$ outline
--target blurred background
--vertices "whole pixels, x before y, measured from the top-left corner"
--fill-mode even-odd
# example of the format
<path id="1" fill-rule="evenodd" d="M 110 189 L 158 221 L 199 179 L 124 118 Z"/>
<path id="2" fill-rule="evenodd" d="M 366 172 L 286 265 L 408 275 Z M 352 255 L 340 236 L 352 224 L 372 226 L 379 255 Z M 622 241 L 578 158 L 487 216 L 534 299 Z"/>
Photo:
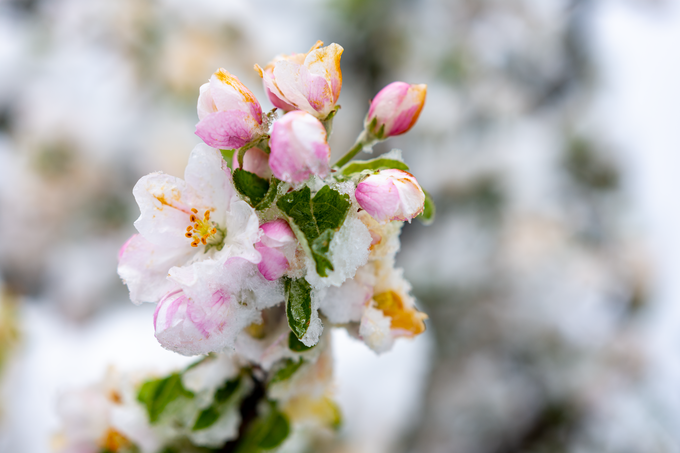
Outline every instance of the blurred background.
<path id="1" fill-rule="evenodd" d="M 427 103 L 413 131 L 377 146 L 376 154 L 399 148 L 422 186 L 432 194 L 439 210 L 433 226 L 405 225 L 399 260 L 429 321 L 427 334 L 379 357 L 340 332 L 335 333 L 337 390 L 345 416 L 341 451 L 365 453 L 679 452 L 680 444 L 680 169 L 680 3 L 667 0 L 231 0 L 0 0 L 0 452 L 50 452 L 50 438 L 59 426 L 54 404 L 62 392 L 101 379 L 108 367 L 131 372 L 169 370 L 188 361 L 163 349 L 153 339 L 152 306 L 133 307 L 116 273 L 117 249 L 133 232 L 138 210 L 130 190 L 142 175 L 159 170 L 181 177 L 190 150 L 200 141 L 194 134 L 198 88 L 219 66 L 231 71 L 257 95 L 265 110 L 271 108 L 253 64 L 265 65 L 276 53 L 306 52 L 317 39 L 343 45 L 343 87 L 331 145 L 336 160 L 349 148 L 360 131 L 370 98 L 391 80 L 428 84 Z"/>

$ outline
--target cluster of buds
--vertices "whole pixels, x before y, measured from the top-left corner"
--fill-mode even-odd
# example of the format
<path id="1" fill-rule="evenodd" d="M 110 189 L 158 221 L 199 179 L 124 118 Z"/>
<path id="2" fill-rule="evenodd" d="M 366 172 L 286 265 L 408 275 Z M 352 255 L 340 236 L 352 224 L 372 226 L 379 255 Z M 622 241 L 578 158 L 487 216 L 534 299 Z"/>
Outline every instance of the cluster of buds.
<path id="1" fill-rule="evenodd" d="M 340 161 L 331 165 L 328 138 L 342 84 L 340 65 L 342 46 L 317 42 L 307 53 L 279 56 L 263 68 L 256 66 L 274 110 L 265 114 L 255 96 L 235 76 L 220 68 L 200 90 L 196 134 L 205 142 L 192 149 L 183 179 L 157 172 L 143 177 L 132 190 L 141 212 L 135 224 L 138 231 L 120 250 L 118 273 L 128 286 L 133 303 L 155 302 L 154 333 L 161 346 L 184 355 L 209 355 L 208 363 L 229 363 L 230 372 L 216 381 L 224 387 L 237 378 L 239 393 L 233 387 L 229 405 L 221 399 L 219 387 L 189 389 L 185 374 L 149 382 L 138 389 L 136 403 L 146 405 L 149 429 L 162 439 L 187 439 L 194 444 L 213 447 L 229 442 L 251 442 L 238 436 L 259 428 L 241 426 L 244 400 L 251 404 L 253 395 L 269 402 L 260 417 L 279 417 L 287 427 L 276 432 L 293 432 L 304 417 L 337 423 L 337 411 L 326 393 L 331 379 L 327 326 L 345 327 L 378 353 L 389 350 L 397 337 L 414 337 L 424 331 L 426 315 L 416 309 L 409 285 L 394 266 L 402 223 L 417 217 L 427 223 L 433 219 L 434 206 L 396 150 L 372 160 L 352 161 L 353 156 L 380 140 L 407 132 L 416 122 L 424 103 L 426 86 L 394 82 L 378 93 L 373 100 L 357 143 Z M 258 439 L 274 449 L 282 439 Z M 166 401 L 169 393 L 187 407 Z M 169 446 L 172 440 L 148 444 Z M 163 419 L 176 428 L 165 427 Z"/>

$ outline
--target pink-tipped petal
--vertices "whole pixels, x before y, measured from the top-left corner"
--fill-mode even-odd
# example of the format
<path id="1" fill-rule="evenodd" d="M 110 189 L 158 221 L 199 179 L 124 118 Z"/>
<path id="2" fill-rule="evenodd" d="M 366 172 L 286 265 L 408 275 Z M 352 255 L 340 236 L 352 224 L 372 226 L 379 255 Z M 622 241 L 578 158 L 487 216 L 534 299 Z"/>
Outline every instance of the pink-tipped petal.
<path id="1" fill-rule="evenodd" d="M 262 257 L 262 261 L 258 264 L 258 268 L 262 275 L 268 280 L 273 281 L 283 276 L 288 269 L 290 261 L 293 259 L 297 245 L 297 241 L 293 232 L 287 222 L 281 218 L 261 225 L 262 236 L 261 240 L 255 247 Z"/>
<path id="2" fill-rule="evenodd" d="M 295 241 L 295 236 L 292 230 L 286 221 L 282 219 L 278 219 L 266 223 L 261 226 L 263 233 L 263 241 L 266 238 L 274 241 L 281 245 Z"/>
<path id="3" fill-rule="evenodd" d="M 260 272 L 267 280 L 272 281 L 276 280 L 283 276 L 289 267 L 289 262 L 283 252 L 277 249 L 264 246 L 261 243 L 255 246 L 262 256 L 262 261 L 258 265 L 258 269 Z"/>
<path id="4" fill-rule="evenodd" d="M 213 113 L 208 115 L 197 124 L 195 133 L 208 145 L 215 148 L 230 149 L 238 149 L 254 139 L 259 126 L 254 123 L 250 114 L 237 110 L 230 110 Z"/>
<path id="5" fill-rule="evenodd" d="M 306 180 L 312 175 L 316 175 L 322 178 L 326 177 L 330 171 L 329 161 L 330 157 L 330 148 L 326 141 L 326 132 L 320 121 L 310 114 L 300 111 L 295 111 L 287 114 L 273 124 L 270 141 L 271 153 L 269 159 L 269 163 L 273 173 L 277 178 L 294 184 L 300 183 Z"/>
<path id="6" fill-rule="evenodd" d="M 340 68 L 340 60 L 343 50 L 341 46 L 334 44 L 322 48 L 323 42 L 319 41 L 305 54 L 282 55 L 275 58 L 265 69 L 255 66 L 263 80 L 267 94 L 274 105 L 287 111 L 297 109 L 305 111 L 322 120 L 326 118 L 335 106 L 339 96 L 342 84 L 342 76 Z"/>
<path id="7" fill-rule="evenodd" d="M 223 69 L 219 69 L 210 79 L 210 91 L 215 105 L 218 111 L 222 111 L 237 110 L 249 113 L 258 125 L 262 123 L 262 116 L 261 107 L 252 92 L 235 77 Z"/>
<path id="8" fill-rule="evenodd" d="M 247 150 L 243 159 L 243 169 L 255 174 L 264 179 L 271 179 L 272 173 L 268 162 L 269 158 L 268 154 L 258 148 L 252 148 Z M 239 168 L 238 159 L 238 153 L 234 153 L 232 164 L 233 169 Z"/>
<path id="9" fill-rule="evenodd" d="M 402 82 L 393 82 L 381 90 L 372 101 L 366 121 L 367 126 L 375 121 L 375 125 L 371 132 L 380 136 L 380 129 L 384 128 L 380 138 L 384 138 L 405 133 L 415 124 L 424 105 L 426 94 L 426 85 L 412 85 Z"/>
<path id="10" fill-rule="evenodd" d="M 421 213 L 424 208 L 425 195 L 414 177 L 408 172 L 394 169 L 390 170 L 384 170 L 368 177 L 358 184 L 355 194 L 356 199 L 360 206 L 378 222 L 383 223 L 393 220 L 409 221 Z"/>
<path id="11" fill-rule="evenodd" d="M 342 86 L 342 75 L 340 67 L 340 60 L 344 49 L 338 44 L 332 43 L 329 46 L 313 50 L 309 53 L 305 59 L 305 64 L 311 73 L 323 76 L 328 82 L 331 89 L 333 103 L 337 102 Z"/>
<path id="12" fill-rule="evenodd" d="M 260 136 L 264 133 L 262 125 L 262 112 L 260 104 L 251 92 L 234 76 L 223 69 L 220 69 L 213 74 L 208 83 L 201 86 L 197 107 L 199 122 L 196 128 L 196 134 L 210 146 L 217 148 L 236 149 Z"/>

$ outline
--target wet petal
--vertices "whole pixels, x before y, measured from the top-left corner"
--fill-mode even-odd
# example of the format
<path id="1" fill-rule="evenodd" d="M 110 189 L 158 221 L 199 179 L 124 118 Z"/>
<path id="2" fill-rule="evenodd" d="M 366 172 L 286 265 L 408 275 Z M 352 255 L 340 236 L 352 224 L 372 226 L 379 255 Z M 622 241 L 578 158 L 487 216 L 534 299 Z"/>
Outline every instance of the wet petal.
<path id="1" fill-rule="evenodd" d="M 141 178 L 133 189 L 133 194 L 140 208 L 140 216 L 135 222 L 135 227 L 147 240 L 161 246 L 174 247 L 190 246 L 190 241 L 185 237 L 186 229 L 190 223 L 191 207 L 200 203 L 200 197 L 181 179 L 161 173 L 152 173 Z"/>
<path id="2" fill-rule="evenodd" d="M 197 124 L 195 133 L 208 145 L 215 148 L 226 149 L 238 149 L 254 139 L 259 132 L 259 125 L 255 122 L 250 114 L 239 110 L 230 110 L 228 111 L 221 111 L 207 115 Z"/>
<path id="3" fill-rule="evenodd" d="M 137 304 L 144 302 L 157 302 L 176 285 L 167 278 L 169 269 L 186 261 L 195 252 L 189 248 L 184 247 L 179 249 L 159 246 L 148 241 L 142 236 L 138 234 L 131 237 L 121 249 L 119 255 L 118 274 L 127 286 L 130 292 L 130 299 Z"/>
<path id="4" fill-rule="evenodd" d="M 231 176 L 227 165 L 219 151 L 204 144 L 197 144 L 191 153 L 188 164 L 185 170 L 185 181 L 201 199 L 201 205 L 215 210 L 215 219 L 222 223 L 224 222 L 224 213 L 228 210 L 231 198 L 237 194 L 231 181 Z"/>
<path id="5" fill-rule="evenodd" d="M 330 149 L 326 141 L 326 132 L 320 121 L 308 113 L 295 111 L 287 114 L 275 122 L 272 128 L 270 143 L 271 151 L 269 163 L 273 173 L 279 179 L 295 184 L 305 181 L 313 174 L 323 178 L 327 176 L 330 171 L 329 163 L 330 155 Z"/>

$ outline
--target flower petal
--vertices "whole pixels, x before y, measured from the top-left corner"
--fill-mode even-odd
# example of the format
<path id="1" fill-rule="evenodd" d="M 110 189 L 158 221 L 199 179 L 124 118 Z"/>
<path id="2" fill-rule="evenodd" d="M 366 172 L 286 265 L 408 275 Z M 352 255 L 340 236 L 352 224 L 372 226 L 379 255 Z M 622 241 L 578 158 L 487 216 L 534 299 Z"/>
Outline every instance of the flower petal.
<path id="1" fill-rule="evenodd" d="M 136 234 L 131 237 L 121 249 L 119 256 L 118 273 L 122 280 L 127 285 L 130 292 L 130 298 L 136 305 L 145 302 L 157 302 L 176 285 L 167 278 L 169 269 L 188 260 L 193 251 L 189 248 L 171 248 L 159 246 L 148 241 L 142 235 Z"/>
<path id="2" fill-rule="evenodd" d="M 158 172 L 147 175 L 141 178 L 133 189 L 133 194 L 140 208 L 140 216 L 134 223 L 136 228 L 147 240 L 156 244 L 172 248 L 185 246 L 190 248 L 190 241 L 185 237 L 186 229 L 190 223 L 191 207 L 202 204 L 196 193 L 181 179 Z"/>
<path id="3" fill-rule="evenodd" d="M 204 144 L 197 144 L 190 154 L 184 177 L 186 182 L 200 198 L 202 206 L 213 208 L 216 215 L 215 220 L 222 224 L 224 223 L 224 214 L 229 208 L 231 198 L 237 195 L 231 180 L 231 175 L 227 165 L 219 151 Z"/>
<path id="4" fill-rule="evenodd" d="M 254 209 L 244 201 L 235 196 L 231 199 L 230 209 L 226 219 L 227 235 L 224 248 L 228 250 L 229 256 L 242 258 L 256 264 L 261 261 L 261 255 L 255 249 L 253 244 L 259 241 L 260 235 L 259 220 Z"/>
<path id="5" fill-rule="evenodd" d="M 276 280 L 283 276 L 289 267 L 289 262 L 283 252 L 275 248 L 271 248 L 263 245 L 262 243 L 258 243 L 255 247 L 257 251 L 261 254 L 262 259 L 258 264 L 258 269 L 260 272 L 267 280 L 272 281 Z"/>
<path id="6" fill-rule="evenodd" d="M 326 177 L 330 171 L 329 161 L 330 157 L 330 148 L 326 141 L 326 132 L 320 121 L 310 114 L 299 111 L 295 111 L 286 114 L 272 125 L 270 144 L 271 150 L 269 161 L 273 174 L 279 179 L 295 184 L 305 181 L 313 174 L 317 175 L 322 178 Z"/>
<path id="7" fill-rule="evenodd" d="M 258 124 L 262 124 L 262 115 L 261 106 L 251 91 L 241 83 L 239 79 L 223 69 L 220 69 L 211 76 L 210 83 L 210 92 L 217 110 L 222 111 L 237 110 L 249 113 Z"/>
<path id="8" fill-rule="evenodd" d="M 425 84 L 412 85 L 402 82 L 393 82 L 382 89 L 372 101 L 366 120 L 366 125 L 370 125 L 375 120 L 375 127 L 371 132 L 383 138 L 405 133 L 415 124 L 424 105 L 427 88 Z M 379 130 L 384 127 L 381 135 Z"/>
<path id="9" fill-rule="evenodd" d="M 207 144 L 215 148 L 226 149 L 236 149 L 241 147 L 253 140 L 259 130 L 259 126 L 250 114 L 239 110 L 229 110 L 227 111 L 221 111 L 207 115 L 197 124 L 195 133 Z"/>
<path id="10" fill-rule="evenodd" d="M 273 68 L 267 68 L 263 70 L 259 65 L 255 65 L 255 68 L 259 73 L 263 81 L 266 93 L 271 103 L 277 108 L 279 108 L 285 111 L 291 111 L 296 109 L 296 107 L 286 102 L 285 97 L 276 85 L 273 78 Z"/>
<path id="11" fill-rule="evenodd" d="M 382 223 L 393 220 L 409 221 L 421 213 L 424 207 L 425 195 L 413 175 L 402 170 L 388 169 L 369 176 L 357 185 L 355 193 L 358 204 L 375 219 Z"/>
<path id="12" fill-rule="evenodd" d="M 283 302 L 283 286 L 279 283 L 269 282 L 262 277 L 254 264 L 239 258 L 231 258 L 222 265 L 213 260 L 205 260 L 188 266 L 170 269 L 170 277 L 182 290 L 170 294 L 159 303 L 154 320 L 156 336 L 162 346 L 185 355 L 193 355 L 220 351 L 233 346 L 235 339 L 239 332 L 252 323 L 261 321 L 260 310 Z"/>
<path id="13" fill-rule="evenodd" d="M 298 109 L 302 110 L 314 115 L 318 115 L 316 109 L 311 105 L 306 96 L 309 92 L 309 88 L 305 86 L 312 74 L 303 66 L 289 61 L 281 61 L 275 64 L 273 71 L 273 76 L 277 87 L 284 97 L 284 99 Z M 312 76 L 319 79 L 325 84 L 325 80 L 319 76 Z"/>
<path id="14" fill-rule="evenodd" d="M 269 155 L 259 148 L 249 148 L 246 152 L 243 158 L 243 169 L 255 174 L 264 179 L 271 179 L 272 173 L 268 163 Z M 232 168 L 239 168 L 238 157 L 238 153 L 234 153 L 232 161 Z"/>
<path id="15" fill-rule="evenodd" d="M 305 59 L 304 65 L 309 69 L 310 73 L 322 76 L 327 82 L 331 89 L 333 105 L 338 99 L 342 85 L 342 75 L 340 65 L 341 56 L 344 50 L 340 45 L 333 43 L 328 46 L 310 51 Z"/>
<path id="16" fill-rule="evenodd" d="M 199 96 L 197 104 L 197 109 L 199 120 L 201 120 L 207 116 L 207 115 L 218 111 L 217 107 L 214 102 L 212 96 L 210 92 L 210 84 L 205 82 L 199 89 Z"/>

